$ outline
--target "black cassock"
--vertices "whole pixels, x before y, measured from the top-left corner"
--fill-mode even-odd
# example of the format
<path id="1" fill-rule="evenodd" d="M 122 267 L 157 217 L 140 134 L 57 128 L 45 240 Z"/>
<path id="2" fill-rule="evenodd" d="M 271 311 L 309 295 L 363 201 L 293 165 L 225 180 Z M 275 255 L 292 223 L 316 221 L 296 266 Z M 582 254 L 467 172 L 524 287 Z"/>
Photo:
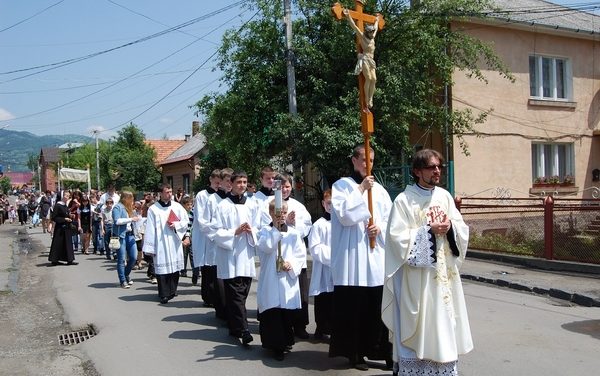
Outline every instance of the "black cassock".
<path id="1" fill-rule="evenodd" d="M 74 262 L 74 255 L 72 235 L 71 222 L 66 222 L 65 219 L 69 217 L 69 211 L 65 204 L 57 203 L 54 208 L 52 214 L 52 219 L 55 223 L 51 246 L 48 260 L 53 263 L 61 261 L 68 262 Z"/>

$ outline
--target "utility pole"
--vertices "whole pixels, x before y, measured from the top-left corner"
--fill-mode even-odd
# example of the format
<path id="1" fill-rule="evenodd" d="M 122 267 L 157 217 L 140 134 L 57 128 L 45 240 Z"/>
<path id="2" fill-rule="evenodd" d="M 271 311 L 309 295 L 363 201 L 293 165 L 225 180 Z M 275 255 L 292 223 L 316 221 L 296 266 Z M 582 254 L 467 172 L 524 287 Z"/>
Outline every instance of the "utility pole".
<path id="1" fill-rule="evenodd" d="M 292 31 L 291 8 L 291 0 L 284 0 L 284 21 L 286 29 L 286 49 L 287 71 L 288 95 L 289 113 L 294 115 L 297 114 L 296 89 L 294 64 L 295 56 L 292 47 Z"/>
<path id="2" fill-rule="evenodd" d="M 287 73 L 288 95 L 289 113 L 294 117 L 297 113 L 296 87 L 295 78 L 295 70 L 294 66 L 295 60 L 295 55 L 292 46 L 292 27 L 291 4 L 291 0 L 284 0 L 284 19 L 286 43 L 286 59 Z M 294 181 L 299 176 L 303 178 L 302 161 L 293 161 Z M 304 202 L 304 196 L 302 191 L 295 191 L 295 197 L 299 202 Z"/>
<path id="3" fill-rule="evenodd" d="M 98 139 L 99 131 L 98 129 L 95 129 L 91 132 L 94 134 L 95 138 L 96 158 L 96 169 L 97 187 L 98 192 L 100 189 L 100 182 L 99 161 L 99 143 Z"/>

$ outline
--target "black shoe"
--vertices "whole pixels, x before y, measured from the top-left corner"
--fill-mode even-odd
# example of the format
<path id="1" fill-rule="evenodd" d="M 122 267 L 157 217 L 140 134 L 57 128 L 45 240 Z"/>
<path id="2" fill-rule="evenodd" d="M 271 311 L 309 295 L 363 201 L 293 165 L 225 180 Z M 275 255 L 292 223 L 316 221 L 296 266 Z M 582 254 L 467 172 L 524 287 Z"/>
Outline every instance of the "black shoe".
<path id="1" fill-rule="evenodd" d="M 365 371 L 369 370 L 369 366 L 368 366 L 364 357 L 359 357 L 357 361 L 355 362 L 351 362 L 351 366 L 356 369 L 358 370 Z"/>
<path id="2" fill-rule="evenodd" d="M 180 271 L 180 277 L 187 277 L 187 272 L 185 271 Z"/>
<path id="3" fill-rule="evenodd" d="M 295 331 L 295 336 L 299 338 L 304 340 L 309 338 L 309 335 L 303 327 L 302 329 L 296 330 Z"/>
<path id="4" fill-rule="evenodd" d="M 167 304 L 169 300 L 167 297 L 161 297 L 160 299 L 160 303 L 163 304 Z"/>
<path id="5" fill-rule="evenodd" d="M 197 275 L 193 275 L 192 278 L 192 285 L 197 285 L 198 281 L 198 277 Z"/>
<path id="6" fill-rule="evenodd" d="M 67 262 L 67 265 L 78 265 L 78 262 L 74 261 L 70 261 L 72 262 Z"/>
<path id="7" fill-rule="evenodd" d="M 51 262 L 51 265 L 54 266 L 60 265 L 60 263 L 58 262 Z"/>
<path id="8" fill-rule="evenodd" d="M 246 345 L 247 345 L 254 340 L 252 336 L 248 330 L 246 330 L 241 333 L 241 339 L 243 344 Z"/>
<path id="9" fill-rule="evenodd" d="M 274 350 L 274 359 L 278 361 L 283 361 L 285 356 L 284 355 L 284 351 L 278 350 Z"/>
<path id="10" fill-rule="evenodd" d="M 324 334 L 324 333 L 316 330 L 313 336 L 314 340 L 319 341 L 328 341 L 330 337 L 328 336 L 330 335 Z"/>

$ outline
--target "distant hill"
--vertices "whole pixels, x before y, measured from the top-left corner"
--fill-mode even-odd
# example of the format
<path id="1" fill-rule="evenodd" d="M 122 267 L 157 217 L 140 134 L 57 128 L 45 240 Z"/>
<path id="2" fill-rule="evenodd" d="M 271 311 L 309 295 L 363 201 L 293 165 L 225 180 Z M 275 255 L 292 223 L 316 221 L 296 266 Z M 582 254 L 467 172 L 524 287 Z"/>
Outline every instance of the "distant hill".
<path id="1" fill-rule="evenodd" d="M 14 131 L 6 129 L 0 129 L 0 164 L 5 172 L 9 170 L 16 172 L 21 172 L 28 171 L 27 164 L 28 156 L 31 154 L 39 155 L 41 148 L 46 147 L 56 147 L 66 143 L 88 143 L 93 141 L 93 138 L 81 135 L 47 135 L 41 136 L 23 131 Z"/>

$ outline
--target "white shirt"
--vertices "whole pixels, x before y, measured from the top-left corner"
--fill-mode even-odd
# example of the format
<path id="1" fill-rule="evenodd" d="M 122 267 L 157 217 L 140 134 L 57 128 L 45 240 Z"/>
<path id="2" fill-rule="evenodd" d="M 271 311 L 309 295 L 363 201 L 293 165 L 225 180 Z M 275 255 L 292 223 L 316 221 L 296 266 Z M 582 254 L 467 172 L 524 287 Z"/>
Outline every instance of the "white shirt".
<path id="1" fill-rule="evenodd" d="M 374 287 L 383 285 L 384 279 L 384 257 L 385 231 L 392 203 L 388 193 L 380 184 L 375 183 L 372 189 L 374 223 L 381 229 L 381 233 L 376 237 L 375 249 L 371 249 L 368 235 L 366 230 L 370 214 L 367 201 L 367 191 L 361 193 L 356 182 L 351 178 L 347 177 L 334 182 L 332 189 L 332 205 L 331 236 L 332 252 L 331 267 L 334 285 Z"/>
<path id="2" fill-rule="evenodd" d="M 303 241 L 299 233 L 290 227 L 287 232 L 281 232 L 270 226 L 262 228 L 258 234 L 257 252 L 260 260 L 260 271 L 257 290 L 257 303 L 259 312 L 263 312 L 271 308 L 296 309 L 301 308 L 301 300 L 298 276 L 302 269 L 302 264 L 305 264 L 306 253 Z M 291 264 L 292 270 L 277 272 L 278 242 L 281 242 L 281 255 L 283 259 Z"/>

